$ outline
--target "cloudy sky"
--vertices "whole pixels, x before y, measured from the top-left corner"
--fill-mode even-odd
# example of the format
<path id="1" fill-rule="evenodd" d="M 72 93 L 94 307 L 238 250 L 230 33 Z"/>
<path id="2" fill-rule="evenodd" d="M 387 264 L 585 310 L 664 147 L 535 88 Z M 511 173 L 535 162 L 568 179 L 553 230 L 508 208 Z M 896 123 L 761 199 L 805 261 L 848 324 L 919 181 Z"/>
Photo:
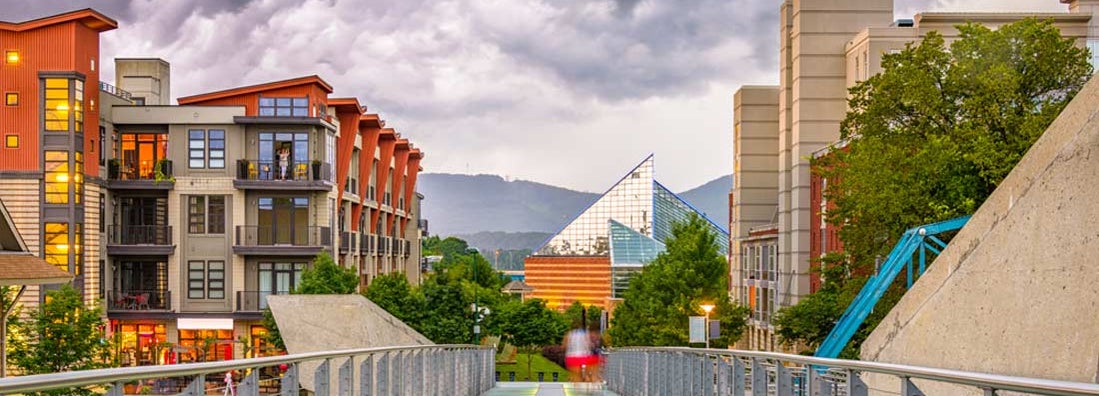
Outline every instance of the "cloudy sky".
<path id="1" fill-rule="evenodd" d="M 488 173 L 599 192 L 649 153 L 656 153 L 658 179 L 676 191 L 690 188 L 732 171 L 732 94 L 740 85 L 777 83 L 777 17 L 780 0 L 172 0 L 23 1 L 5 0 L 0 20 L 18 21 L 90 6 L 118 20 L 120 28 L 102 35 L 102 57 L 161 57 L 172 63 L 173 97 L 317 73 L 336 87 L 335 96 L 354 96 L 428 153 L 423 166 L 427 172 Z M 920 10 L 1066 10 L 1057 0 L 895 0 L 898 19 Z M 113 81 L 113 67 L 104 61 L 104 81 Z"/>

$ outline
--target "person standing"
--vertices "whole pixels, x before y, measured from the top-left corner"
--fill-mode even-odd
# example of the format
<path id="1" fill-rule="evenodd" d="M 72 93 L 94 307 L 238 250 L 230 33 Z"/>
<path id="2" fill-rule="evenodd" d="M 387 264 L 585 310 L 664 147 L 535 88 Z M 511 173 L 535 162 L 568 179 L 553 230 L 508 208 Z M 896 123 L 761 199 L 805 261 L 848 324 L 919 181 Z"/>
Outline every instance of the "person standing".
<path id="1" fill-rule="evenodd" d="M 279 150 L 278 155 L 279 166 L 281 174 L 281 179 L 286 179 L 289 166 L 289 160 L 290 150 L 284 147 Z"/>

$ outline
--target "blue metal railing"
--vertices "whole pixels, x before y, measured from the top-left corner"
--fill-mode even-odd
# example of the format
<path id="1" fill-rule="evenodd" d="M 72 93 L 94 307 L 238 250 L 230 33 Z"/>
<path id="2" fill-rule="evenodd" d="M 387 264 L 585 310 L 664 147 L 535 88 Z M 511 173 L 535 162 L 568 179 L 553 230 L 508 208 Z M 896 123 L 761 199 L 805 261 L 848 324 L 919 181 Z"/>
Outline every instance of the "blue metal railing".
<path id="1" fill-rule="evenodd" d="M 947 244 L 934 235 L 961 229 L 971 216 L 964 216 L 958 218 L 913 228 L 906 231 L 894 247 L 886 260 L 876 272 L 866 283 L 817 350 L 815 356 L 819 357 L 834 358 L 838 356 L 887 290 L 902 269 L 906 269 L 907 279 L 907 287 L 911 288 L 916 276 L 922 275 L 926 268 L 927 250 L 938 255 Z M 914 256 L 918 252 L 918 275 L 914 273 Z"/>

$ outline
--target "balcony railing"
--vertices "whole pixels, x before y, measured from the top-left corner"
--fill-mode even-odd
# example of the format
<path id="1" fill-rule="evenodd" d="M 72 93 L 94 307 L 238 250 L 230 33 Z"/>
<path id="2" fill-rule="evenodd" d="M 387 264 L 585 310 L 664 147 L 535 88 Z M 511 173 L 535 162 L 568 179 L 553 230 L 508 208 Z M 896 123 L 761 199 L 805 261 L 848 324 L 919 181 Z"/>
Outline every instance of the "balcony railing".
<path id="1" fill-rule="evenodd" d="M 171 160 L 162 159 L 156 161 L 145 159 L 137 159 L 133 160 L 118 162 L 114 159 L 108 166 L 108 180 L 124 180 L 128 181 L 137 180 L 145 180 L 171 182 L 173 174 L 173 164 Z"/>
<path id="2" fill-rule="evenodd" d="M 360 254 L 366 254 L 370 253 L 374 251 L 374 246 L 375 244 L 372 235 L 368 234 L 360 234 Z"/>
<path id="3" fill-rule="evenodd" d="M 340 234 L 339 250 L 341 254 L 345 254 L 350 251 L 351 241 L 351 233 L 346 231 L 341 231 Z"/>
<path id="4" fill-rule="evenodd" d="M 170 308 L 171 292 L 167 290 L 113 290 L 107 292 L 108 311 L 138 311 L 167 310 Z"/>
<path id="5" fill-rule="evenodd" d="M 390 250 L 391 245 L 389 241 L 391 239 L 387 237 L 378 237 L 378 247 L 379 247 L 378 251 L 379 255 L 386 255 Z"/>
<path id="6" fill-rule="evenodd" d="M 172 229 L 170 225 L 116 225 L 109 226 L 109 244 L 126 245 L 171 245 Z"/>
<path id="7" fill-rule="evenodd" d="M 236 311 L 243 312 L 256 312 L 261 311 L 267 307 L 266 296 L 273 295 L 284 295 L 289 293 L 285 291 L 238 291 L 236 295 Z"/>
<path id="8" fill-rule="evenodd" d="M 330 179 L 330 164 L 308 161 L 289 161 L 285 163 L 275 160 L 265 160 L 243 159 L 237 161 L 237 180 L 250 180 L 280 182 L 287 181 L 321 181 Z"/>
<path id="9" fill-rule="evenodd" d="M 304 246 L 315 247 L 331 245 L 331 232 L 329 227 L 323 226 L 292 226 L 288 225 L 275 227 L 270 226 L 242 225 L 236 227 L 235 241 L 237 246 Z"/>

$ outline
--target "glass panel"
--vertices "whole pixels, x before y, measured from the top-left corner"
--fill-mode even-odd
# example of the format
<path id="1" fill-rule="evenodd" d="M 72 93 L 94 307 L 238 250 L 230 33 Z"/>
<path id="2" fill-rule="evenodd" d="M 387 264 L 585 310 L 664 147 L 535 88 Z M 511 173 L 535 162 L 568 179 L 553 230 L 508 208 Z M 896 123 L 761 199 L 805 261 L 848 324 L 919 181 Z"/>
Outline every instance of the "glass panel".
<path id="1" fill-rule="evenodd" d="M 69 246 L 68 223 L 45 223 L 44 238 L 44 258 L 46 262 L 55 266 L 69 273 Z"/>

